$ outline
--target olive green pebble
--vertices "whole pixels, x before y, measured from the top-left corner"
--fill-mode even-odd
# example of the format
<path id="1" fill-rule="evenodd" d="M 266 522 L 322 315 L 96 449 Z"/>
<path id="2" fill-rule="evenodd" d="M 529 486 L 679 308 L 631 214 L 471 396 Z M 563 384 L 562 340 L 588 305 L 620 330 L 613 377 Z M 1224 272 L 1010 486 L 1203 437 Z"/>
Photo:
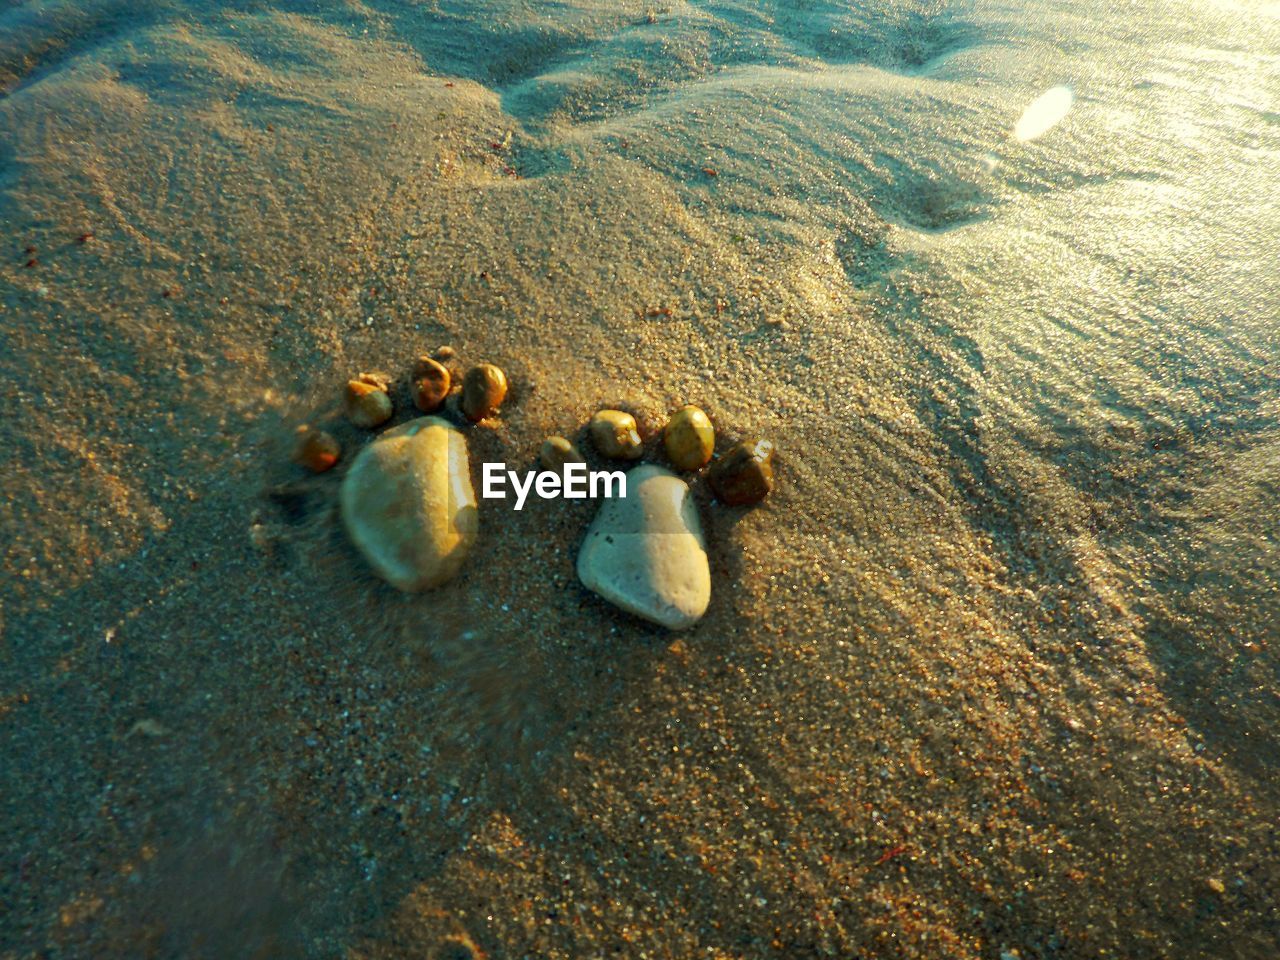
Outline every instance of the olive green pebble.
<path id="1" fill-rule="evenodd" d="M 300 437 L 292 458 L 299 464 L 317 473 L 325 472 L 333 467 L 341 457 L 341 447 L 337 440 L 330 434 L 324 431 L 303 427 L 299 428 Z"/>
<path id="2" fill-rule="evenodd" d="M 371 383 L 362 375 L 361 379 L 348 381 L 344 397 L 344 412 L 348 419 L 357 427 L 372 428 L 385 422 L 392 416 L 393 406 L 390 398 L 384 387 Z"/>
<path id="3" fill-rule="evenodd" d="M 589 434 L 596 449 L 605 457 L 620 459 L 638 459 L 642 454 L 642 443 L 634 417 L 630 414 L 619 410 L 605 409 L 597 412 L 592 418 L 589 425 Z"/>
<path id="4" fill-rule="evenodd" d="M 464 415 L 469 421 L 476 423 L 492 415 L 501 405 L 507 394 L 507 379 L 503 371 L 495 365 L 485 363 L 474 367 L 467 371 L 463 381 L 461 401 L 461 409 Z"/>
<path id="5" fill-rule="evenodd" d="M 774 452 L 774 445 L 765 439 L 738 443 L 711 466 L 706 477 L 718 498 L 727 505 L 748 505 L 760 502 L 773 489 L 773 472 L 772 459 Z"/>
<path id="6" fill-rule="evenodd" d="M 713 426 L 705 412 L 693 405 L 686 405 L 674 414 L 664 430 L 664 444 L 669 459 L 678 469 L 691 471 L 699 469 L 709 461 L 714 450 L 715 435 Z"/>
<path id="7" fill-rule="evenodd" d="M 451 376 L 449 370 L 431 357 L 423 356 L 416 361 L 413 369 L 410 391 L 415 406 L 424 413 L 432 413 L 439 409 L 449 394 L 451 383 Z"/>
<path id="8" fill-rule="evenodd" d="M 544 469 L 560 473 L 568 463 L 581 463 L 585 462 L 581 454 L 569 440 L 561 436 L 550 436 L 543 441 L 539 454 L 539 460 Z"/>

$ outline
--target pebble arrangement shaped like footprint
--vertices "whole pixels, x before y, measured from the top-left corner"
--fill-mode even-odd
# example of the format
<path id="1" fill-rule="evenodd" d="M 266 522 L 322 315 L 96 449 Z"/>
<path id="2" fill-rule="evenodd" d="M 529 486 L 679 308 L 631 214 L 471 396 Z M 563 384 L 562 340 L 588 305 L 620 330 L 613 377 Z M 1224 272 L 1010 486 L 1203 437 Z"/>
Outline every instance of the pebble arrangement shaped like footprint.
<path id="1" fill-rule="evenodd" d="M 343 524 L 353 543 L 380 578 L 405 591 L 427 590 L 449 581 L 463 565 L 478 535 L 478 515 L 465 434 L 443 416 L 423 416 L 387 431 L 359 452 L 342 481 L 339 498 Z M 704 615 L 710 601 L 710 569 L 698 507 L 688 484 L 666 467 L 645 463 L 627 474 L 626 495 L 603 500 L 579 550 L 576 568 L 581 584 L 618 608 L 674 631 L 691 627 Z M 730 504 L 758 503 L 772 489 L 772 445 L 765 441 L 739 444 L 711 465 L 708 481 L 719 498 Z M 681 470 L 696 470 L 709 463 L 714 447 L 714 430 L 705 412 L 688 405 L 675 413 L 662 435 L 668 458 Z M 506 395 L 506 377 L 498 367 L 486 363 L 469 370 L 460 392 L 460 413 L 471 423 L 495 414 Z M 634 418 L 623 411 L 602 410 L 593 418 L 588 431 L 600 455 L 633 461 L 643 453 Z M 390 385 L 383 377 L 364 374 L 348 383 L 344 399 L 348 418 L 359 426 L 373 426 L 391 417 Z M 426 356 L 415 365 L 410 392 L 418 409 L 438 409 L 451 388 L 449 371 Z M 335 440 L 326 432 L 304 428 L 295 458 L 315 472 L 330 469 L 341 455 Z M 546 440 L 539 457 L 550 469 L 583 458 L 564 437 Z M 444 347 L 435 356 L 443 361 L 453 354 Z"/>

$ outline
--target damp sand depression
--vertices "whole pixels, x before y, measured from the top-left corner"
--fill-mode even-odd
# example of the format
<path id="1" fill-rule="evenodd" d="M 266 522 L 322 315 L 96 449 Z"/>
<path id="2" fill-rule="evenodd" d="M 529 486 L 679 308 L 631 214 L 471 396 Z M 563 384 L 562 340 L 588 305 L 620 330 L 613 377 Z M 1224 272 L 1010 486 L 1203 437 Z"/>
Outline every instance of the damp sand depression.
<path id="1" fill-rule="evenodd" d="M 1279 746 L 1280 244 L 1280 19 L 1268 3 L 684 3 L 98 2 L 7 2 L 0 13 L 0 443 L 3 447 L 0 648 L 0 956 L 604 957 L 1272 958 L 1280 940 Z M 777 444 L 777 490 L 753 511 L 700 502 L 711 555 L 712 605 L 694 630 L 674 636 L 611 608 L 578 585 L 572 562 L 594 507 L 580 502 L 481 503 L 479 544 L 459 578 L 430 594 L 402 595 L 373 576 L 345 539 L 335 511 L 341 471 L 310 478 L 288 462 L 294 427 L 332 416 L 347 376 L 404 366 L 439 343 L 507 370 L 512 389 L 501 419 L 468 432 L 472 459 L 530 468 L 546 434 L 575 436 L 602 405 L 632 410 L 648 437 L 684 402 L 705 408 L 723 438 L 767 436 Z"/>

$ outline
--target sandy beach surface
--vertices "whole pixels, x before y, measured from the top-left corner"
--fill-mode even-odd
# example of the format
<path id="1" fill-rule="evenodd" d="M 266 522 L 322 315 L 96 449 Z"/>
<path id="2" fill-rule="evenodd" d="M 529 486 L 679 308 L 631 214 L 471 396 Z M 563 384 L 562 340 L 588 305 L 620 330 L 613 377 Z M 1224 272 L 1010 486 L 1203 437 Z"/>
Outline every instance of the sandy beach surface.
<path id="1" fill-rule="evenodd" d="M 1252 0 L 755 2 L 130 0 L 6 0 L 0 22 L 0 958 L 927 958 L 931 960 L 1269 960 L 1280 950 L 1280 7 Z M 374 435 L 342 422 L 341 385 L 361 370 L 398 377 L 396 424 L 414 415 L 402 385 L 412 359 L 441 345 L 507 370 L 512 391 L 500 417 L 466 431 L 472 459 L 528 468 L 548 433 L 577 438 L 601 406 L 632 410 L 658 463 L 660 427 L 682 403 L 702 405 L 727 445 L 760 436 L 777 444 L 777 489 L 759 508 L 725 508 L 694 482 L 710 544 L 712 604 L 694 629 L 674 635 L 616 610 L 578 584 L 573 559 L 596 505 L 580 501 L 481 502 L 478 546 L 457 579 L 429 593 L 403 594 L 377 579 L 342 533 L 336 493 L 349 458 Z M 337 470 L 312 476 L 289 461 L 299 424 L 331 428 L 347 452 Z"/>

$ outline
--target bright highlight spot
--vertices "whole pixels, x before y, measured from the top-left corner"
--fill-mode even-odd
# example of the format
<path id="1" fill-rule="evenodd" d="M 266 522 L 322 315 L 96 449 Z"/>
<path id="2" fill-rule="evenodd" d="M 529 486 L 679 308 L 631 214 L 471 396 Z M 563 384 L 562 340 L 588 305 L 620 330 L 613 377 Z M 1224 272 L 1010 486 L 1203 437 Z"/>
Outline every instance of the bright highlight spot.
<path id="1" fill-rule="evenodd" d="M 1015 138 L 1024 142 L 1033 140 L 1043 135 L 1055 126 L 1064 118 L 1071 108 L 1074 98 L 1072 91 L 1067 86 L 1057 86 L 1047 91 L 1037 98 L 1028 106 L 1015 126 L 1014 131 Z"/>

